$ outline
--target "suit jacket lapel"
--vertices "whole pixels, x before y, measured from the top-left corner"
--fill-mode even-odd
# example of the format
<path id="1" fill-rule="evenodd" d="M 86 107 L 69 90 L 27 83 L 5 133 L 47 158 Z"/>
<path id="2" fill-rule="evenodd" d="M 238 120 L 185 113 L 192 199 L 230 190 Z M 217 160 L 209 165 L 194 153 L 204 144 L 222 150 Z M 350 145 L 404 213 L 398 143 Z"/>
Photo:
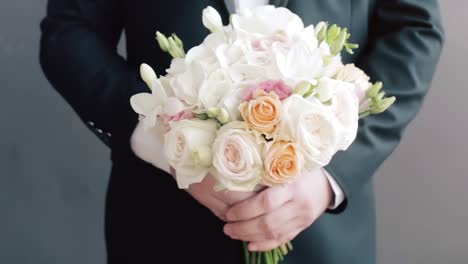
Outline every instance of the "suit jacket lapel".
<path id="1" fill-rule="evenodd" d="M 224 3 L 227 9 L 230 14 L 234 14 L 236 10 L 235 7 L 235 0 L 223 0 Z"/>
<path id="2" fill-rule="evenodd" d="M 270 5 L 273 5 L 277 7 L 286 7 L 288 3 L 288 0 L 271 0 L 269 1 Z"/>

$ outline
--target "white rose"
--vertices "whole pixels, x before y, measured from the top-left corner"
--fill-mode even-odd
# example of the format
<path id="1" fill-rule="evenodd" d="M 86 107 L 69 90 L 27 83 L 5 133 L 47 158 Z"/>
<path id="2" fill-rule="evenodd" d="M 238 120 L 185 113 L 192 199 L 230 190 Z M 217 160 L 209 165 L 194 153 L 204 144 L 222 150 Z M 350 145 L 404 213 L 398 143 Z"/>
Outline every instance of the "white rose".
<path id="1" fill-rule="evenodd" d="M 339 132 L 340 125 L 330 109 L 325 106 L 313 97 L 306 99 L 299 95 L 295 94 L 283 101 L 282 123 L 280 139 L 291 140 L 297 144 L 299 149 L 303 152 L 307 169 L 311 169 L 318 166 L 322 167 L 328 164 L 336 151 L 336 148 L 339 141 Z"/>
<path id="2" fill-rule="evenodd" d="M 213 153 L 214 157 L 213 162 L 214 169 L 213 174 L 220 184 L 225 188 L 232 191 L 252 191 L 262 178 L 263 169 L 263 165 L 261 156 L 263 145 L 257 144 L 255 136 L 250 133 L 246 124 L 238 121 L 229 123 L 221 128 L 215 141 L 213 148 Z"/>
<path id="3" fill-rule="evenodd" d="M 209 6 L 203 10 L 202 15 L 202 20 L 203 24 L 206 28 L 212 32 L 222 31 L 223 27 L 222 20 L 220 15 L 217 10 L 210 6 Z"/>
<path id="4" fill-rule="evenodd" d="M 319 90 L 326 91 L 327 96 L 329 96 L 328 100 L 332 103 L 329 107 L 333 112 L 340 124 L 340 135 L 337 150 L 346 150 L 352 143 L 355 139 L 357 134 L 359 115 L 359 102 L 354 90 L 354 85 L 346 82 L 329 79 L 321 79 L 320 81 Z"/>
<path id="5" fill-rule="evenodd" d="M 279 32 L 283 32 L 291 36 L 299 32 L 305 28 L 301 18 L 287 9 L 282 7 L 278 8 L 270 5 L 268 6 L 262 6 L 252 9 L 242 9 L 239 14 L 232 15 L 232 26 L 236 32 L 246 36 L 261 36 L 274 34 Z"/>
<path id="6" fill-rule="evenodd" d="M 212 164 L 212 158 L 211 147 L 216 136 L 217 128 L 217 123 L 212 120 L 183 120 L 171 123 L 171 130 L 164 135 L 164 153 L 168 162 L 176 171 L 176 177 L 179 188 L 188 188 L 191 184 L 201 182 L 209 171 Z"/>

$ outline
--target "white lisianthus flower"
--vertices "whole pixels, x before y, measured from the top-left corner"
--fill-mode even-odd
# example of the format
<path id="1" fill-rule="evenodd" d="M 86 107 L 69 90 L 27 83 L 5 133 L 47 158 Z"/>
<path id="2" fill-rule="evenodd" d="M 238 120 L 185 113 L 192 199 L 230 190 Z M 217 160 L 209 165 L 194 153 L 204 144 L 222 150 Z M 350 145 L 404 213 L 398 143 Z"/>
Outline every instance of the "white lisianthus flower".
<path id="1" fill-rule="evenodd" d="M 309 43 L 304 41 L 298 41 L 292 45 L 288 50 L 281 47 L 275 46 L 273 52 L 275 57 L 275 61 L 280 72 L 283 78 L 295 82 L 307 81 L 314 84 L 323 67 L 323 57 L 320 50 Z"/>
<path id="2" fill-rule="evenodd" d="M 271 35 L 280 32 L 284 33 L 291 37 L 305 28 L 301 18 L 286 8 L 276 8 L 271 5 L 267 6 L 262 6 L 252 9 L 246 9 L 240 10 L 239 14 L 232 15 L 232 26 L 236 32 L 246 37 Z"/>
<path id="3" fill-rule="evenodd" d="M 322 167 L 328 164 L 333 156 L 336 152 L 339 141 L 340 133 L 340 125 L 330 109 L 325 107 L 323 104 L 313 97 L 306 99 L 299 95 L 295 94 L 283 101 L 282 123 L 281 132 L 279 139 L 288 140 L 295 139 L 298 148 L 302 151 L 304 156 L 306 169 L 312 169 L 316 167 Z"/>
<path id="4" fill-rule="evenodd" d="M 352 143 L 355 139 L 357 134 L 359 115 L 359 102 L 354 90 L 354 85 L 346 82 L 329 79 L 321 79 L 319 82 L 318 92 L 323 91 L 328 97 L 324 99 L 329 101 L 330 105 L 328 106 L 332 111 L 337 119 L 341 127 L 339 130 L 340 134 L 337 150 L 346 150 Z"/>
<path id="5" fill-rule="evenodd" d="M 213 153 L 214 157 L 213 162 L 214 169 L 212 173 L 219 183 L 225 188 L 232 191 L 252 191 L 261 180 L 263 171 L 262 154 L 263 145 L 256 142 L 255 136 L 250 133 L 246 124 L 242 122 L 237 121 L 229 123 L 221 128 L 215 141 L 213 147 Z"/>
<path id="6" fill-rule="evenodd" d="M 176 170 L 176 178 L 179 188 L 187 189 L 191 184 L 201 182 L 207 174 L 212 166 L 212 156 L 211 147 L 215 139 L 217 130 L 217 123 L 212 120 L 183 120 L 171 123 L 171 130 L 164 135 L 164 153 L 170 166 Z"/>
<path id="7" fill-rule="evenodd" d="M 202 15 L 202 20 L 203 24 L 206 28 L 212 32 L 216 32 L 224 30 L 223 29 L 223 25 L 221 17 L 217 10 L 210 6 L 209 6 L 203 10 Z"/>
<path id="8" fill-rule="evenodd" d="M 336 73 L 341 65 L 341 56 L 331 56 L 330 48 L 324 41 L 319 45 L 314 36 L 313 41 L 306 41 L 303 39 L 299 39 L 288 48 L 285 48 L 280 45 L 273 45 L 273 52 L 276 64 L 283 78 L 294 83 L 298 83 L 302 81 L 306 81 L 315 84 L 318 78 L 325 77 L 331 77 Z"/>

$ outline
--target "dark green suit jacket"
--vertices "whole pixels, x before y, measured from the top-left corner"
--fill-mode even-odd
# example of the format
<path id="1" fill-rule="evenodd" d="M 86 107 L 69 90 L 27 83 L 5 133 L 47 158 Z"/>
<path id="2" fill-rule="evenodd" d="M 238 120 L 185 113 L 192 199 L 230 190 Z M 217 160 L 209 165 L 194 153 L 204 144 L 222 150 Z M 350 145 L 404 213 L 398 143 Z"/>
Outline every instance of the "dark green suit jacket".
<path id="1" fill-rule="evenodd" d="M 227 23 L 228 11 L 222 0 L 173 0 L 169 1 L 139 0 L 49 0 L 47 16 L 42 23 L 41 64 L 47 77 L 53 86 L 70 104 L 86 124 L 105 142 L 112 146 L 113 167 L 107 195 L 106 214 L 106 238 L 109 263 L 233 263 L 242 263 L 241 243 L 228 239 L 222 232 L 222 223 L 184 192 L 177 189 L 171 177 L 136 158 L 130 150 L 129 139 L 138 119 L 129 106 L 129 96 L 148 90 L 138 76 L 138 67 L 142 62 L 150 63 L 161 75 L 168 66 L 171 58 L 160 50 L 154 39 L 156 29 L 165 33 L 176 32 L 189 47 L 199 44 L 207 33 L 201 22 L 201 10 L 209 4 L 220 11 Z M 355 264 L 375 263 L 375 213 L 372 175 L 399 143 L 404 129 L 416 114 L 430 85 L 443 43 L 443 36 L 437 0 L 289 0 L 276 3 L 283 4 L 302 17 L 306 24 L 328 21 L 350 29 L 353 41 L 362 47 L 353 55 L 344 55 L 345 62 L 353 62 L 366 71 L 374 81 L 384 81 L 386 93 L 398 97 L 397 102 L 384 114 L 367 118 L 361 122 L 357 139 L 348 151 L 339 153 L 327 168 L 345 192 L 347 199 L 338 210 L 324 215 L 294 241 L 295 251 L 286 259 L 288 264 L 302 263 Z M 121 58 L 116 51 L 116 46 L 123 30 L 126 34 L 127 58 Z M 163 247 L 157 247 L 155 243 L 163 241 Z"/>

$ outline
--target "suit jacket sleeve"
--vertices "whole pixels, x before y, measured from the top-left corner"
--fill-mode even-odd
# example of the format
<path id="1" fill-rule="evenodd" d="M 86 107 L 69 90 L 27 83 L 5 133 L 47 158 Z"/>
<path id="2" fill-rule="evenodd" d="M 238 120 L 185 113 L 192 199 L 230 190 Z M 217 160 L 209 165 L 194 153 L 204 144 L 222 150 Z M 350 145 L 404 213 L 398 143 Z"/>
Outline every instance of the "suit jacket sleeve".
<path id="1" fill-rule="evenodd" d="M 40 55 L 40 62 L 46 76 L 55 89 L 63 96 L 83 120 L 101 134 L 112 135 L 114 144 L 116 137 L 128 141 L 137 121 L 137 117 L 132 111 L 129 104 L 129 97 L 133 94 L 147 89 L 144 83 L 139 79 L 137 70 L 129 66 L 123 58 L 118 55 L 116 47 L 121 36 L 123 21 L 123 15 L 120 0 L 49 0 L 46 17 L 41 24 L 42 33 Z"/>
<path id="2" fill-rule="evenodd" d="M 368 73 L 374 81 L 381 80 L 384 84 L 386 93 L 397 97 L 397 101 L 386 113 L 361 119 L 357 139 L 347 151 L 338 153 L 326 168 L 343 189 L 347 199 L 335 212 L 339 212 L 343 210 L 348 202 L 352 203 L 353 194 L 370 181 L 373 174 L 399 143 L 404 129 L 417 113 L 429 88 L 440 55 L 443 42 L 443 30 L 441 24 L 438 4 L 436 0 L 378 0 L 376 4 L 374 14 L 370 22 L 370 41 L 362 57 L 357 62 L 358 66 Z"/>

